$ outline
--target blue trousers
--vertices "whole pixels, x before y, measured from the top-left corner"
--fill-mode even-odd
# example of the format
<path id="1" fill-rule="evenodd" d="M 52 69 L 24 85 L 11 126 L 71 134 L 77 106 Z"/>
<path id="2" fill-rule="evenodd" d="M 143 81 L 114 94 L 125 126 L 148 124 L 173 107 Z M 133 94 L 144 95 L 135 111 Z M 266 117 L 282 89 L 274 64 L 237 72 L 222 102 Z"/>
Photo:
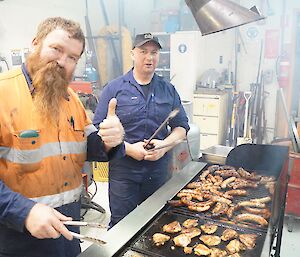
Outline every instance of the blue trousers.
<path id="1" fill-rule="evenodd" d="M 70 241 L 61 236 L 57 239 L 38 239 L 30 235 L 29 231 L 22 233 L 6 227 L 7 226 L 0 225 L 0 257 L 74 257 L 78 256 L 81 251 L 79 239 L 74 239 Z M 71 216 L 75 220 L 80 220 L 80 202 L 75 202 L 70 204 L 65 205 L 56 209 L 60 212 L 67 216 Z M 68 229 L 74 232 L 79 233 L 79 228 L 74 226 L 69 226 Z"/>
<path id="2" fill-rule="evenodd" d="M 109 199 L 111 215 L 111 220 L 109 226 L 112 227 L 140 204 L 152 194 L 166 182 L 168 176 L 167 165 L 160 166 L 160 167 L 154 168 L 148 165 L 142 166 L 133 167 L 132 162 L 127 165 L 123 163 L 121 165 L 117 164 L 110 165 L 109 172 Z"/>

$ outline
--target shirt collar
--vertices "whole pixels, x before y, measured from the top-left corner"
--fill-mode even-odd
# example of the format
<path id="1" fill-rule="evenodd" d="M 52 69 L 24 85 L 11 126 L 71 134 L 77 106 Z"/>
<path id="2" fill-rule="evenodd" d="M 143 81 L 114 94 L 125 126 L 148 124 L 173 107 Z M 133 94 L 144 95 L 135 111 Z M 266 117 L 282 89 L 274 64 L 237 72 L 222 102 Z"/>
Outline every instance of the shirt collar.
<path id="1" fill-rule="evenodd" d="M 29 88 L 31 94 L 35 93 L 34 92 L 34 88 L 32 84 L 32 81 L 29 74 L 25 64 L 24 62 L 21 67 L 22 71 L 24 75 Z"/>

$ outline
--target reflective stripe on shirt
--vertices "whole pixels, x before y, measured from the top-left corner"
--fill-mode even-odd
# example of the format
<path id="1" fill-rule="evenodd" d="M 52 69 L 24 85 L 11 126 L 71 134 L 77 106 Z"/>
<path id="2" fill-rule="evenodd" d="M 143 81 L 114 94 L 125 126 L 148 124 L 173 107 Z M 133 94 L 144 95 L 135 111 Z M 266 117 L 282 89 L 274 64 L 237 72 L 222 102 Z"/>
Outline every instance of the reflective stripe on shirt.
<path id="1" fill-rule="evenodd" d="M 42 161 L 45 157 L 51 157 L 63 154 L 82 154 L 86 153 L 87 149 L 87 142 L 85 141 L 83 142 L 62 142 L 48 143 L 44 145 L 40 148 L 33 150 L 21 150 L 14 148 L 4 147 L 0 147 L 0 157 L 7 160 L 11 162 L 24 164 L 35 163 Z"/>
<path id="2" fill-rule="evenodd" d="M 39 203 L 42 203 L 54 208 L 59 207 L 63 205 L 71 203 L 80 199 L 80 196 L 82 192 L 82 185 L 72 190 L 68 191 L 53 195 L 45 196 L 41 197 L 31 198 L 30 199 Z"/>

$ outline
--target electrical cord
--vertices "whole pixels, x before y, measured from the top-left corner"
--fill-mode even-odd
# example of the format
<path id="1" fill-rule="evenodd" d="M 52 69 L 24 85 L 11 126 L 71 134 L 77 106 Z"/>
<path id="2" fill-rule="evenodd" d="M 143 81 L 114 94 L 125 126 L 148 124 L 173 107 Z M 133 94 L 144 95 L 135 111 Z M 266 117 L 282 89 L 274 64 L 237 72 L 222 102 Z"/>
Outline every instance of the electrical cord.
<path id="1" fill-rule="evenodd" d="M 4 62 L 6 64 L 7 70 L 9 70 L 9 66 L 5 58 L 0 56 L 0 62 Z"/>

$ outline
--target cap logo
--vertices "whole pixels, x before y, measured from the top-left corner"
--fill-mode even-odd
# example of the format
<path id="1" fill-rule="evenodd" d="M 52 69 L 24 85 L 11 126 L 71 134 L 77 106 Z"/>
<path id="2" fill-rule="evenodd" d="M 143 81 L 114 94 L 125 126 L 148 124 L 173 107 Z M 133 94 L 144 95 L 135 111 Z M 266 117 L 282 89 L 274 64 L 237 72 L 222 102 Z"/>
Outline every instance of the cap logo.
<path id="1" fill-rule="evenodd" d="M 153 39 L 153 35 L 149 33 L 150 34 L 144 34 L 144 38 L 147 39 Z"/>

